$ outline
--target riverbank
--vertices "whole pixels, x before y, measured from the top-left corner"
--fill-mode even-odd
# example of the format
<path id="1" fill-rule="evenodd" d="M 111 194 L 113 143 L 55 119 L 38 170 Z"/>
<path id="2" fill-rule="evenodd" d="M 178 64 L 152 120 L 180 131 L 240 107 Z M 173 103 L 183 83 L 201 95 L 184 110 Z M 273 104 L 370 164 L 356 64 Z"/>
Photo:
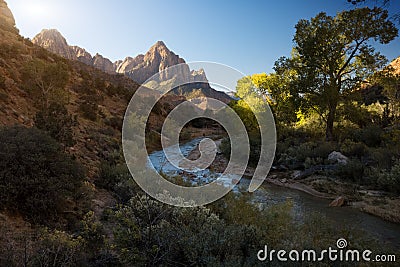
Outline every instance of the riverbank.
<path id="1" fill-rule="evenodd" d="M 301 191 L 316 197 L 333 200 L 340 196 L 346 200 L 346 205 L 367 213 L 381 218 L 387 221 L 395 223 L 400 223 L 400 198 L 381 191 L 370 190 L 363 188 L 358 185 L 349 183 L 341 182 L 323 175 L 313 175 L 304 179 L 298 180 L 291 179 L 293 172 L 289 171 L 284 172 L 271 172 L 267 178 L 266 182 L 285 187 Z"/>
<path id="2" fill-rule="evenodd" d="M 370 190 L 363 188 L 358 185 L 339 181 L 323 175 L 312 175 L 306 178 L 298 180 L 292 179 L 294 171 L 288 171 L 280 172 L 272 170 L 264 182 L 267 183 L 295 190 L 301 191 L 315 197 L 323 199 L 333 200 L 339 197 L 344 198 L 346 205 L 352 207 L 361 211 L 381 218 L 387 221 L 395 223 L 400 223 L 400 197 L 392 196 L 385 192 Z M 217 153 L 215 158 L 209 169 L 215 172 L 222 173 L 226 168 L 228 161 L 221 153 Z M 192 150 L 188 157 L 189 159 L 194 160 L 200 157 L 198 146 Z M 252 177 L 254 172 L 254 168 L 248 167 L 245 172 L 244 176 L 248 177 Z M 221 144 L 221 139 L 215 141 L 217 147 Z"/>

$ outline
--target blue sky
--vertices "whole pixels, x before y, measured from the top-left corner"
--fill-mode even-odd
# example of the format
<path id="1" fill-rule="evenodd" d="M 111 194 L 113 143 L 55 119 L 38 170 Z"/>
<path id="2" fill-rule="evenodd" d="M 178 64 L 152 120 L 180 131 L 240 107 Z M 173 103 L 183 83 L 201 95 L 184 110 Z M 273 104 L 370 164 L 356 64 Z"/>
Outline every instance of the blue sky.
<path id="1" fill-rule="evenodd" d="M 322 11 L 332 15 L 342 10 L 353 7 L 345 0 L 325 1 L 318 0 L 286 1 L 275 0 L 269 1 L 227 1 L 141 0 L 6 0 L 13 12 L 19 29 L 23 36 L 32 38 L 44 28 L 56 28 L 63 34 L 71 45 L 79 45 L 93 54 L 97 52 L 109 58 L 113 61 L 146 52 L 157 40 L 163 40 L 170 49 L 188 61 L 213 61 L 231 66 L 247 74 L 271 72 L 274 62 L 281 56 L 289 56 L 293 43 L 294 27 L 299 19 L 309 19 Z M 379 50 L 390 60 L 400 56 L 400 39 L 398 38 L 388 45 L 379 46 Z M 400 1 L 393 0 L 389 7 L 390 11 L 400 10 Z"/>

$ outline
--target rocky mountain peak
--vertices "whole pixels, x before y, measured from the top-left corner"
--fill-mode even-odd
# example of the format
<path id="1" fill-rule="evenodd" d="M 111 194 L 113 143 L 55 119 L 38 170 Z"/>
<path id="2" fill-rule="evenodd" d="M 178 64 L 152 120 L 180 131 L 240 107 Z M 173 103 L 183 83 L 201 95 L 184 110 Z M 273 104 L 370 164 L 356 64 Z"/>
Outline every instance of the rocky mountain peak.
<path id="1" fill-rule="evenodd" d="M 15 26 L 15 20 L 13 15 L 11 11 L 8 7 L 6 2 L 4 0 L 0 0 L 0 26 L 4 27 L 3 28 L 7 27 L 11 27 L 14 28 Z"/>
<path id="2" fill-rule="evenodd" d="M 33 38 L 32 42 L 52 52 L 71 60 L 76 59 L 76 56 L 73 50 L 68 44 L 66 40 L 58 30 L 54 29 L 43 29 L 40 33 Z"/>
<path id="3" fill-rule="evenodd" d="M 150 77 L 159 72 L 164 70 L 169 67 L 183 63 L 185 63 L 184 59 L 181 58 L 177 55 L 168 49 L 167 45 L 162 41 L 157 41 L 149 50 L 145 55 L 139 55 L 134 58 L 128 57 L 123 61 L 118 63 L 116 70 L 118 73 L 122 73 L 127 75 L 127 76 L 140 83 L 144 82 Z M 174 74 L 166 74 L 165 80 L 170 79 Z M 188 68 L 186 75 L 190 72 Z"/>
<path id="4" fill-rule="evenodd" d="M 36 39 L 49 40 L 53 40 L 53 41 L 62 43 L 67 44 L 67 41 L 57 29 L 43 29 L 39 34 L 35 36 Z"/>
<path id="5" fill-rule="evenodd" d="M 152 47 L 159 48 L 164 48 L 168 49 L 164 42 L 160 40 L 156 42 Z"/>
<path id="6" fill-rule="evenodd" d="M 97 53 L 94 57 L 84 49 L 77 46 L 70 46 L 60 32 L 52 29 L 50 30 L 46 29 L 33 38 L 32 42 L 52 52 L 71 60 L 77 60 L 86 64 L 97 68 L 108 73 L 118 73 L 123 74 L 135 81 L 141 84 L 145 83 L 148 79 L 157 73 L 161 73 L 160 78 L 160 82 L 174 79 L 176 81 L 182 80 L 194 82 L 200 82 L 192 88 L 188 87 L 186 91 L 191 92 L 195 89 L 203 90 L 204 95 L 211 96 L 216 96 L 228 103 L 230 98 L 226 95 L 222 93 L 218 94 L 207 83 L 207 78 L 204 70 L 190 70 L 184 59 L 180 57 L 170 50 L 163 41 L 158 41 L 143 55 L 141 54 L 135 57 L 127 57 L 123 60 L 120 60 L 113 63 L 108 59 Z M 180 67 L 172 69 L 167 68 L 181 64 Z"/>
<path id="7" fill-rule="evenodd" d="M 37 35 L 33 38 L 32 42 L 50 51 L 68 59 L 73 60 L 77 60 L 91 66 L 93 66 L 105 72 L 110 73 L 115 73 L 115 66 L 109 59 L 105 58 L 99 54 L 97 54 L 93 57 L 89 52 L 82 48 L 77 46 L 70 46 L 66 40 L 63 36 L 58 30 L 54 29 L 44 29 Z"/>

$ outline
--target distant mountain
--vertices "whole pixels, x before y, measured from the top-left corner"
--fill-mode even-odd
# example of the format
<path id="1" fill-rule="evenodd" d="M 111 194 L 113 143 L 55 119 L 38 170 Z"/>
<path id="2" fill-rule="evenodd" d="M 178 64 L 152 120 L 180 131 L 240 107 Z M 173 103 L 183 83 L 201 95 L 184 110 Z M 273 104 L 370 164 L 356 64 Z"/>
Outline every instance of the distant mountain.
<path id="1" fill-rule="evenodd" d="M 88 52 L 84 49 L 77 46 L 70 46 L 60 32 L 54 29 L 44 29 L 37 35 L 33 38 L 32 42 L 48 50 L 65 58 L 72 60 L 77 60 L 86 64 L 90 66 L 93 66 L 103 71 L 111 74 L 115 73 L 116 66 L 108 59 L 98 54 L 93 56 Z"/>
<path id="2" fill-rule="evenodd" d="M 186 64 L 185 60 L 167 48 L 164 42 L 160 41 L 153 45 L 145 55 L 141 54 L 135 57 L 127 57 L 123 60 L 112 62 L 108 59 L 98 54 L 93 56 L 83 48 L 76 46 L 70 46 L 60 32 L 54 29 L 45 29 L 33 38 L 32 42 L 54 53 L 71 60 L 76 60 L 99 69 L 110 74 L 116 73 L 123 74 L 135 81 L 142 84 L 155 74 L 163 71 L 162 81 L 166 82 L 185 77 L 189 77 L 190 82 L 203 81 L 208 81 L 204 70 L 190 70 L 189 65 L 184 65 L 180 68 L 175 73 L 165 72 L 167 68 L 180 64 Z M 175 89 L 174 93 L 188 97 L 192 96 L 209 97 L 215 98 L 227 103 L 232 100 L 229 96 L 222 92 L 217 91 L 210 87 L 209 83 L 197 83 Z M 156 90 L 158 85 L 153 84 L 150 87 Z"/>

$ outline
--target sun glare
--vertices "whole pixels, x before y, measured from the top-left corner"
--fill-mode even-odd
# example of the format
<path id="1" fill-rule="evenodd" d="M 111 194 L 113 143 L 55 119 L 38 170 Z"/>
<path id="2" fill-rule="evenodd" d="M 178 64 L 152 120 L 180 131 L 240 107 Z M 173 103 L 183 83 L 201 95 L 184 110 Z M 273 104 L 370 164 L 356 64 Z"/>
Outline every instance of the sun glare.
<path id="1" fill-rule="evenodd" d="M 26 14 L 26 15 L 37 18 L 42 18 L 49 17 L 54 14 L 52 14 L 51 9 L 49 5 L 46 5 L 46 3 L 42 1 L 30 1 L 24 5 L 24 10 Z"/>
<path id="2" fill-rule="evenodd" d="M 30 3 L 26 5 L 26 13 L 31 15 L 34 16 L 39 16 L 48 15 L 48 9 L 45 5 L 38 3 Z"/>

